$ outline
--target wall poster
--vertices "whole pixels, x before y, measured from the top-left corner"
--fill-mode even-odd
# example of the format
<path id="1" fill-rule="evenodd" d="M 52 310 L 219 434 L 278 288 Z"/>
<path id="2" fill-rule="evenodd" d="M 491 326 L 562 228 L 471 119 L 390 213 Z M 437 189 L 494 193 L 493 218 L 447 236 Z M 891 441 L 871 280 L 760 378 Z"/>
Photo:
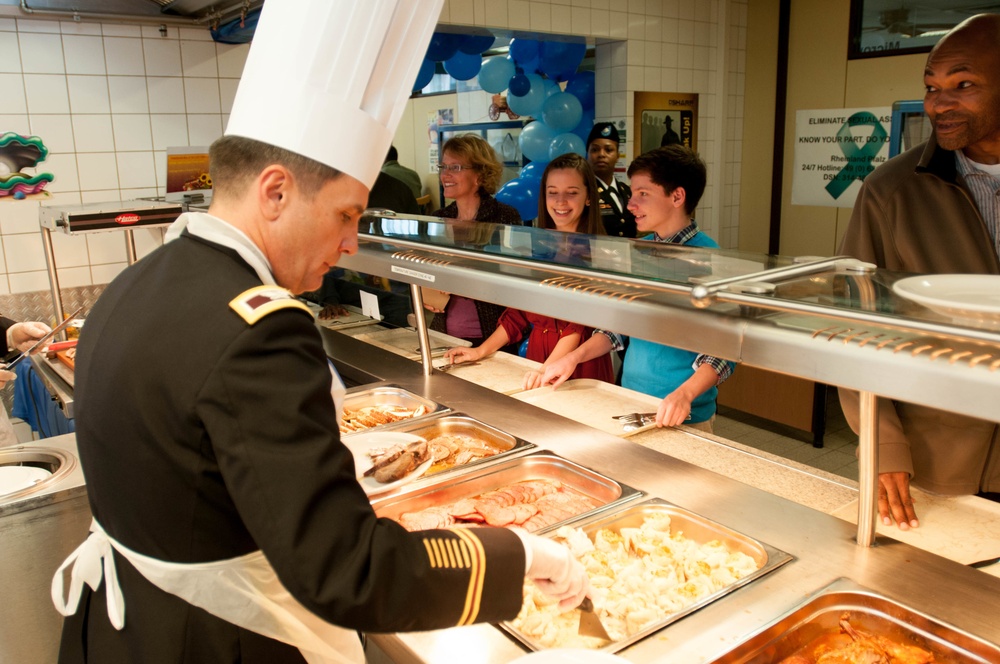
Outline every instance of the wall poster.
<path id="1" fill-rule="evenodd" d="M 672 143 L 679 143 L 697 151 L 697 141 L 698 94 L 688 93 L 634 92 L 634 118 L 637 135 L 634 147 L 636 155 Z"/>
<path id="2" fill-rule="evenodd" d="M 888 158 L 891 120 L 891 107 L 862 108 L 797 111 L 791 204 L 852 208 L 863 179 Z"/>

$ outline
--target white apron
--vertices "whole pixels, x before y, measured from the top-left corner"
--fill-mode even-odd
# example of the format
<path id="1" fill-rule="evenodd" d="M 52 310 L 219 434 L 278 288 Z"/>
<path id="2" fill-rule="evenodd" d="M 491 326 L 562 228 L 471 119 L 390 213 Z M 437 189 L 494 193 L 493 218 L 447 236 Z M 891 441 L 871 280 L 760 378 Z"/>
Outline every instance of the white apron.
<path id="1" fill-rule="evenodd" d="M 165 562 L 134 552 L 108 536 L 97 521 L 92 520 L 90 536 L 64 562 L 53 577 L 51 592 L 56 609 L 65 617 L 76 612 L 85 583 L 96 591 L 104 577 L 109 619 L 117 630 L 123 629 L 125 622 L 125 606 L 117 578 L 112 548 L 125 558 L 154 586 L 237 626 L 298 648 L 308 664 L 362 664 L 366 660 L 357 632 L 324 622 L 295 600 L 282 585 L 270 564 L 260 551 L 227 560 L 193 564 Z M 71 567 L 69 593 L 64 601 L 63 572 Z"/>

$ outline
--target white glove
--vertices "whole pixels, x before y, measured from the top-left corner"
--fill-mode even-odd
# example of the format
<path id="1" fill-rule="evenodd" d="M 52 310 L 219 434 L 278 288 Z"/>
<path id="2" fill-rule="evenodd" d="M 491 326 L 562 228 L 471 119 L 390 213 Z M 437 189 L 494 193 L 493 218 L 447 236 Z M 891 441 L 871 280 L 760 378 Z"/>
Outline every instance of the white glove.
<path id="1" fill-rule="evenodd" d="M 537 536 L 515 529 L 511 529 L 520 537 L 525 548 L 526 560 L 526 577 L 532 579 L 542 592 L 558 600 L 560 611 L 567 611 L 577 607 L 583 600 L 590 590 L 590 581 L 582 564 L 574 558 L 569 548 L 550 539 Z"/>
<path id="2" fill-rule="evenodd" d="M 10 381 L 16 379 L 16 374 L 10 371 L 0 369 L 0 390 Z"/>
<path id="3" fill-rule="evenodd" d="M 9 348 L 18 350 L 23 352 L 29 349 L 32 345 L 52 330 L 49 326 L 40 322 L 19 322 L 10 327 L 7 331 L 7 343 Z"/>

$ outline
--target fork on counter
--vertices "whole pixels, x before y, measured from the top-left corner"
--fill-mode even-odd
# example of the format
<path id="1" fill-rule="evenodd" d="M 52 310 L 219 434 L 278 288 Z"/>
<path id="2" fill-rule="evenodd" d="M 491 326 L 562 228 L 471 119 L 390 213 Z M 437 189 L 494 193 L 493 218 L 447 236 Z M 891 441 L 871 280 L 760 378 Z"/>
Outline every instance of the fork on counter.
<path id="1" fill-rule="evenodd" d="M 624 425 L 645 425 L 655 422 L 656 412 L 650 412 L 642 413 L 635 412 L 616 416 L 612 416 L 612 418 L 618 420 Z"/>

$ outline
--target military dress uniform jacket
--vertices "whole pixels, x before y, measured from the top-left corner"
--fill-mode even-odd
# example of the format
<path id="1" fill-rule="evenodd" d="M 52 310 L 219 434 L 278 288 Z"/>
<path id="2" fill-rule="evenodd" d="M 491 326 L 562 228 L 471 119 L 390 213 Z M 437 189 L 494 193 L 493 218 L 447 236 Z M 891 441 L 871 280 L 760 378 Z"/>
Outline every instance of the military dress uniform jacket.
<path id="1" fill-rule="evenodd" d="M 991 236 L 956 166 L 955 153 L 940 148 L 933 139 L 887 161 L 864 180 L 839 252 L 896 271 L 927 273 L 1000 274 L 1000 263 Z M 909 472 L 914 483 L 933 492 L 952 495 L 1000 491 L 1000 428 L 996 423 L 889 399 L 879 399 L 879 472 Z M 858 432 L 858 393 L 841 388 L 840 396 L 847 421 Z"/>
<path id="2" fill-rule="evenodd" d="M 262 280 L 236 252 L 186 233 L 122 272 L 94 306 L 80 340 L 76 373 L 77 437 L 92 513 L 109 535 L 134 551 L 165 561 L 188 563 L 224 560 L 261 549 L 289 592 L 313 613 L 345 628 L 379 632 L 428 629 L 513 618 L 521 606 L 524 551 L 516 535 L 504 529 L 407 532 L 393 521 L 377 518 L 356 479 L 352 454 L 340 442 L 327 361 L 312 315 L 289 298 L 244 297 L 246 319 L 230 303 Z M 125 629 L 117 632 L 108 621 L 103 582 L 98 592 L 86 590 L 76 614 L 66 619 L 59 662 L 154 663 L 235 662 L 269 664 L 304 661 L 297 649 L 238 628 L 154 587 L 119 554 L 114 555 L 125 603 Z"/>
<path id="3" fill-rule="evenodd" d="M 600 215 L 608 236 L 633 238 L 637 237 L 637 228 L 634 216 L 626 207 L 631 196 L 631 190 L 629 186 L 621 182 L 617 182 L 616 186 L 621 198 L 621 212 L 616 208 L 612 192 L 598 179 L 597 186 L 600 202 Z"/>

